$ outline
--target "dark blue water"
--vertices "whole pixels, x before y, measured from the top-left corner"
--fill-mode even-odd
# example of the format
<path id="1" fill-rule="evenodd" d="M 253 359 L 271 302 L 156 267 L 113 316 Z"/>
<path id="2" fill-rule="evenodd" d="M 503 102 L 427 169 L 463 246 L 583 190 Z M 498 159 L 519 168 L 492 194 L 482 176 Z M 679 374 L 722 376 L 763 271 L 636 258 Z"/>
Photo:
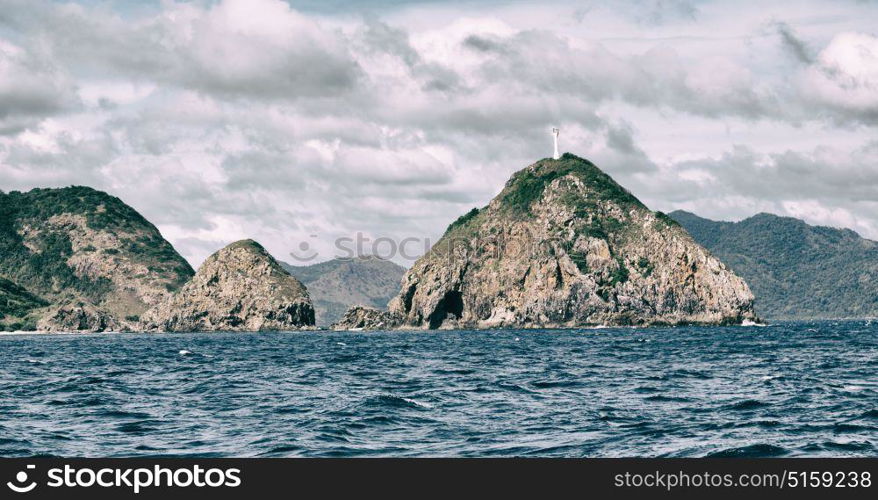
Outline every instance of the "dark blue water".
<path id="1" fill-rule="evenodd" d="M 878 456 L 878 323 L 856 322 L 784 323 L 768 327 L 617 329 L 542 331 L 344 333 L 16 335 L 0 337 L 0 456 L 58 455 L 69 456 L 843 456 Z"/>

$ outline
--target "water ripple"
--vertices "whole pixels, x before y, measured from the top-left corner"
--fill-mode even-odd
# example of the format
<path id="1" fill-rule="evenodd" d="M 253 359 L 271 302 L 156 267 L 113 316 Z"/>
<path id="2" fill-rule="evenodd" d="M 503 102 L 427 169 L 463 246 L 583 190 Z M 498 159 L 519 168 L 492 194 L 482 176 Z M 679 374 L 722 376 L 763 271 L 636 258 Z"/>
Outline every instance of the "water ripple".
<path id="1" fill-rule="evenodd" d="M 784 322 L 768 328 L 686 328 L 506 331 L 229 333 L 146 335 L 3 335 L 0 340 L 0 456 L 78 456 L 275 457 L 298 456 L 645 456 L 668 457 L 875 456 L 878 431 L 878 322 Z"/>

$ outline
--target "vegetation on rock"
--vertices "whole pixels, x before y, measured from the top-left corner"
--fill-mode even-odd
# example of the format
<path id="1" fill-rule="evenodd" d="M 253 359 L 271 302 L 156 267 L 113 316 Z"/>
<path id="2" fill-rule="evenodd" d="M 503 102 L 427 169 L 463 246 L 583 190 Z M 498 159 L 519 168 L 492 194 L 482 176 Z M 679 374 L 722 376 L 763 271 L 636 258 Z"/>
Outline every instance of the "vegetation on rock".
<path id="1" fill-rule="evenodd" d="M 531 214 L 531 204 L 540 199 L 546 187 L 556 179 L 572 175 L 588 186 L 598 199 L 623 205 L 630 205 L 644 206 L 631 193 L 589 161 L 566 152 L 559 160 L 544 160 L 514 174 L 499 196 L 504 206 L 520 214 Z M 566 198 L 565 202 L 579 205 L 581 200 L 574 198 Z"/>
<path id="2" fill-rule="evenodd" d="M 446 233 L 452 232 L 455 228 L 460 227 L 466 224 L 471 220 L 477 216 L 480 210 L 477 208 L 473 208 L 468 212 L 460 217 L 450 224 L 446 230 Z"/>
<path id="3" fill-rule="evenodd" d="M 650 211 L 633 195 L 590 162 L 567 153 L 560 160 L 544 159 L 514 174 L 502 190 L 485 208 L 467 213 L 449 226 L 447 233 L 404 276 L 401 291 L 391 303 L 388 316 L 352 311 L 350 322 L 365 322 L 373 316 L 385 322 L 388 317 L 400 318 L 402 328 L 564 327 L 603 324 L 729 324 L 753 318 L 752 296 L 745 282 L 726 268 L 666 215 Z"/>
<path id="4" fill-rule="evenodd" d="M 22 287 L 4 278 L 0 278 L 0 330 L 14 331 L 19 330 L 33 330 L 36 326 L 36 320 L 33 313 L 40 308 L 47 306 L 48 302 L 26 290 Z"/>

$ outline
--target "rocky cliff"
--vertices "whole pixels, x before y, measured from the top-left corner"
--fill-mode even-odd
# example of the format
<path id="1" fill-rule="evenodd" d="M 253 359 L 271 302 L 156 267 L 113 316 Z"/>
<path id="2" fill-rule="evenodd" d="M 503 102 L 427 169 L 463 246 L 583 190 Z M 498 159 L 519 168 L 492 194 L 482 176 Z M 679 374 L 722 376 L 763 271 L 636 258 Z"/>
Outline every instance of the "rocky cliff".
<path id="1" fill-rule="evenodd" d="M 753 317 L 753 297 L 746 283 L 698 244 L 672 219 L 647 207 L 590 162 L 567 153 L 560 160 L 544 159 L 516 173 L 486 208 L 471 211 L 450 225 L 442 239 L 404 275 L 401 293 L 390 302 L 390 312 L 379 316 L 383 322 L 401 317 L 397 326 L 419 328 L 570 327 L 587 325 L 734 324 Z M 349 327 L 342 321 L 336 328 Z"/>
<path id="2" fill-rule="evenodd" d="M 143 316 L 142 329 L 152 331 L 241 331 L 292 330 L 314 325 L 314 310 L 307 290 L 299 281 L 287 273 L 261 245 L 251 240 L 244 240 L 229 245 L 208 258 L 189 282 L 171 297 L 150 310 Z"/>
<path id="3" fill-rule="evenodd" d="M 861 237 L 852 230 L 810 225 L 801 220 L 762 213 L 738 222 L 712 221 L 684 211 L 669 214 L 684 226 L 696 241 L 708 249 L 748 282 L 756 297 L 755 308 L 758 315 L 773 319 L 833 318 L 878 317 L 878 243 Z"/>
<path id="4" fill-rule="evenodd" d="M 23 327 L 51 331 L 124 329 L 136 327 L 140 314 L 166 298 L 193 275 L 193 270 L 153 226 L 136 211 L 115 197 L 87 187 L 70 187 L 61 189 L 37 189 L 27 192 L 0 193 L 0 277 L 8 279 L 43 301 L 42 308 L 29 311 Z"/>
<path id="5" fill-rule="evenodd" d="M 317 326 L 326 326 L 338 321 L 349 308 L 356 305 L 385 309 L 389 301 L 398 293 L 401 279 L 406 269 L 388 260 L 367 256 L 348 259 L 336 259 L 308 266 L 293 266 L 280 261 L 282 267 L 306 286 L 315 308 L 315 318 Z"/>

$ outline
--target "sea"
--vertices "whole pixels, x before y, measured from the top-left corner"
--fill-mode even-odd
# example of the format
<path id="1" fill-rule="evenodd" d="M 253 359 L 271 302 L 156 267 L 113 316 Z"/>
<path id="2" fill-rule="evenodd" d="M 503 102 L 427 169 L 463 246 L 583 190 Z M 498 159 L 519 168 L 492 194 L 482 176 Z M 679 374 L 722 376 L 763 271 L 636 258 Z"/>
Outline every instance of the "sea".
<path id="1" fill-rule="evenodd" d="M 878 455 L 878 321 L 779 322 L 768 326 L 397 332 L 294 332 L 153 334 L 8 334 L 0 336 L 0 456 L 129 457 L 845 457 Z"/>

